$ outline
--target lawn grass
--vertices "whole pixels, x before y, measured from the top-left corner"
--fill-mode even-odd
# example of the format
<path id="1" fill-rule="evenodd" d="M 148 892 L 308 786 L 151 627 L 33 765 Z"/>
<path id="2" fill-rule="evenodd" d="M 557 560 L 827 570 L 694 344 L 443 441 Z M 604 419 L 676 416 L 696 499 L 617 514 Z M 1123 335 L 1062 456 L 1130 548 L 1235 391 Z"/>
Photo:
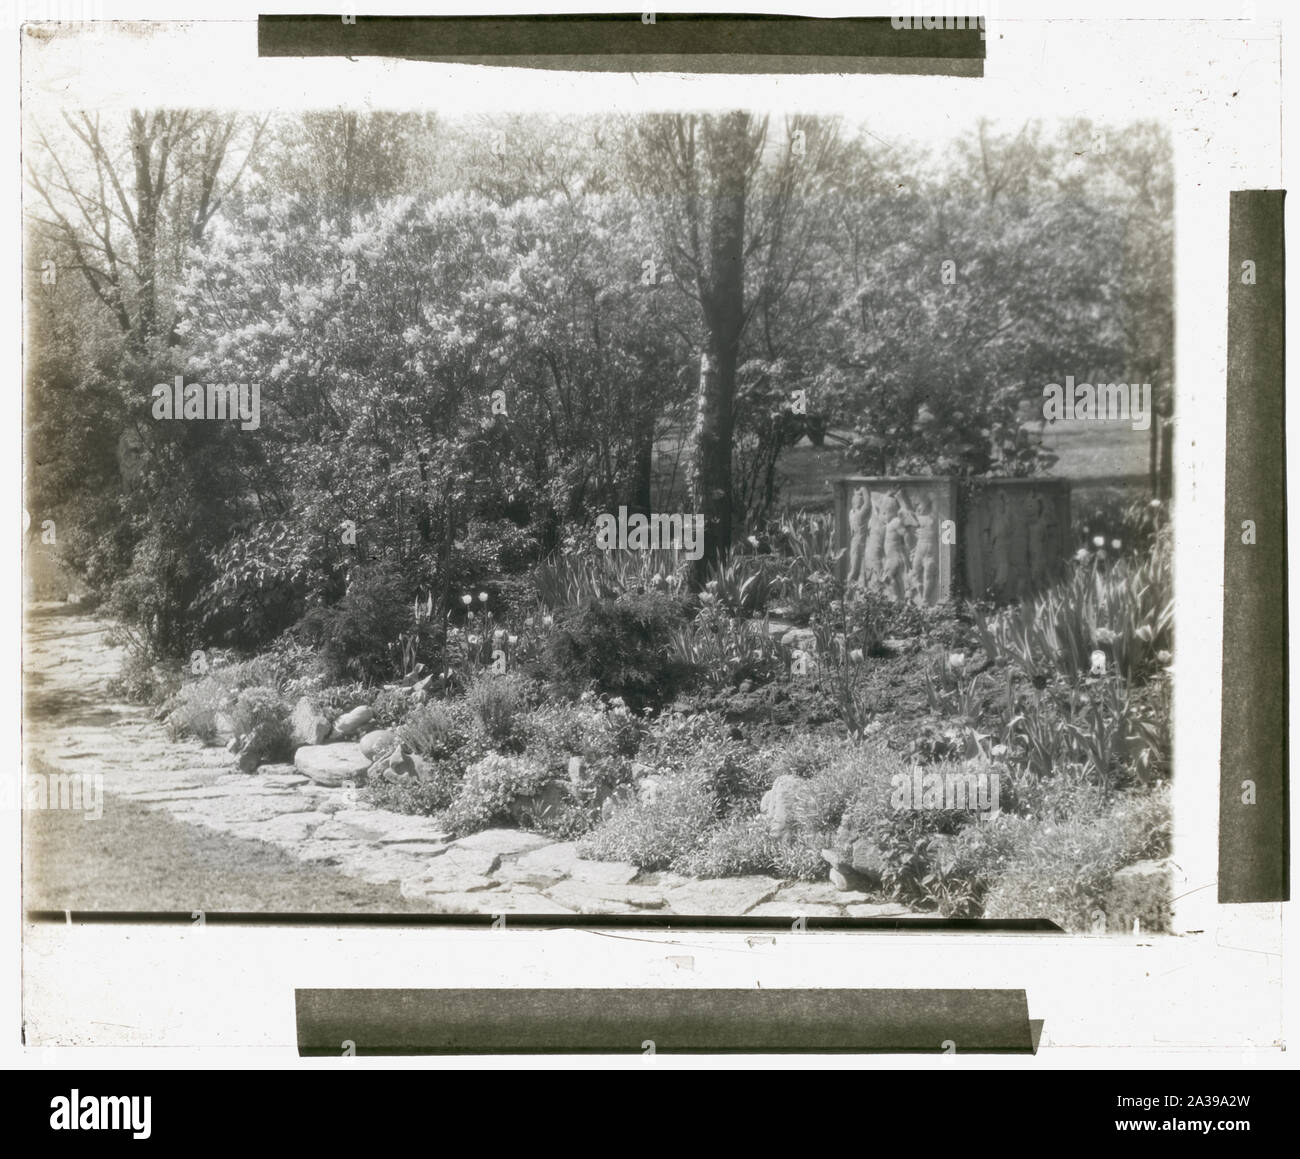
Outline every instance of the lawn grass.
<path id="1" fill-rule="evenodd" d="M 1070 420 L 1053 424 L 1044 434 L 1044 447 L 1059 456 L 1049 476 L 1070 480 L 1076 496 L 1090 504 L 1110 493 L 1148 490 L 1149 432 L 1133 430 L 1130 422 L 1094 422 Z M 798 509 L 832 511 L 833 497 L 828 483 L 834 478 L 861 472 L 845 458 L 843 442 L 831 436 L 820 449 L 805 439 L 781 453 L 776 469 L 781 482 L 779 504 Z M 662 509 L 676 509 L 686 503 L 684 472 L 679 469 L 671 495 L 667 486 L 675 448 L 670 442 L 660 444 L 658 501 Z M 831 435 L 848 435 L 838 430 Z"/>
<path id="2" fill-rule="evenodd" d="M 430 912 L 430 906 L 402 897 L 396 884 L 372 885 L 323 866 L 305 864 L 274 845 L 206 830 L 174 820 L 164 811 L 149 811 L 143 804 L 105 794 L 103 818 L 89 821 L 77 810 L 26 810 L 23 816 L 24 844 L 23 898 L 25 910 L 51 910 L 160 912 L 365 913 Z"/>

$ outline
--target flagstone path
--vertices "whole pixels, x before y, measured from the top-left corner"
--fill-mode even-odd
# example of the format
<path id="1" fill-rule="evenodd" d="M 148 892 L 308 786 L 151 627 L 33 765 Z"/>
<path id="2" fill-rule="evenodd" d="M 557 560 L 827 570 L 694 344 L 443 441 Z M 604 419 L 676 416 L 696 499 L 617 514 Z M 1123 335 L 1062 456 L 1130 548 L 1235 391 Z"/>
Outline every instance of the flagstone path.
<path id="1" fill-rule="evenodd" d="M 667 873 L 643 873 L 630 864 L 581 860 L 572 844 L 513 829 L 493 829 L 454 840 L 431 819 L 374 808 L 357 799 L 356 789 L 322 787 L 288 765 L 263 766 L 253 776 L 237 772 L 236 758 L 223 749 L 170 740 L 150 709 L 113 702 L 105 685 L 118 670 L 122 653 L 107 642 L 107 622 L 57 605 L 30 607 L 23 640 L 24 752 L 58 771 L 103 775 L 106 820 L 110 821 L 113 796 L 165 811 L 180 822 L 278 846 L 308 864 L 316 863 L 373 884 L 397 883 L 403 896 L 424 901 L 432 911 L 451 913 L 566 915 L 639 914 L 788 917 L 910 917 L 907 908 L 881 903 L 867 894 L 838 892 L 830 883 L 787 882 L 762 875 L 698 880 Z"/>

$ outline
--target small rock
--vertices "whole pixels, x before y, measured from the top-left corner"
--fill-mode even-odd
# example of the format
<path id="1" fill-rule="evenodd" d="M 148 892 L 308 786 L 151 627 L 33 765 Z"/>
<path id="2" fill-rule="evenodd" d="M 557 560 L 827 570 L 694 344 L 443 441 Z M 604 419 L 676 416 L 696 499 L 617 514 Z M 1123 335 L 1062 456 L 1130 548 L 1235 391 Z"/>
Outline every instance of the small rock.
<path id="1" fill-rule="evenodd" d="M 331 732 L 331 725 L 324 713 L 319 710 L 308 697 L 302 696 L 296 703 L 290 719 L 291 739 L 294 747 L 319 745 L 325 742 Z"/>
<path id="2" fill-rule="evenodd" d="M 376 718 L 373 709 L 368 706 L 362 705 L 341 716 L 335 721 L 334 728 L 341 735 L 346 737 L 360 732 Z"/>
<path id="3" fill-rule="evenodd" d="M 390 752 L 396 743 L 397 739 L 396 733 L 390 729 L 380 729 L 366 733 L 359 742 L 363 753 L 372 760 L 376 760 Z"/>

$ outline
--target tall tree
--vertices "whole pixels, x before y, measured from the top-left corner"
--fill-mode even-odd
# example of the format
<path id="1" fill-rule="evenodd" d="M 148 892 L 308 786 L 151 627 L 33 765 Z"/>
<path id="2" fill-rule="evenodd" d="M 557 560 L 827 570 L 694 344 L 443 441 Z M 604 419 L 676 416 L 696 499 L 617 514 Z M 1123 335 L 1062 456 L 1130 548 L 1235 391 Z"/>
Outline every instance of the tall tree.
<path id="1" fill-rule="evenodd" d="M 687 115 L 648 118 L 639 123 L 638 139 L 629 152 L 633 180 L 657 201 L 655 217 L 667 250 L 666 258 L 678 285 L 698 301 L 701 315 L 700 372 L 693 428 L 690 435 L 689 490 L 696 513 L 704 516 L 705 538 L 703 556 L 692 565 L 691 582 L 701 587 L 710 568 L 728 549 L 732 533 L 732 459 L 736 379 L 745 315 L 746 207 L 767 139 L 767 120 L 737 111 L 719 115 Z"/>

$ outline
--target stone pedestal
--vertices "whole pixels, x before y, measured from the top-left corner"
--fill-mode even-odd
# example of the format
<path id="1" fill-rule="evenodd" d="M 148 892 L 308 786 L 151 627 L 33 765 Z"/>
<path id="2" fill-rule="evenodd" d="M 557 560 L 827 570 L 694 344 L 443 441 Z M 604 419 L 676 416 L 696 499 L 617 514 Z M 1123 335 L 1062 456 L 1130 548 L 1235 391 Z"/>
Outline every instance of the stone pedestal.
<path id="1" fill-rule="evenodd" d="M 964 589 L 970 596 L 1011 603 L 1040 590 L 1061 577 L 1070 548 L 1070 511 L 1069 484 L 1062 480 L 1025 478 L 968 481 L 964 488 L 959 538 L 963 545 Z"/>
<path id="2" fill-rule="evenodd" d="M 853 586 L 876 587 L 895 597 L 929 605 L 963 595 L 1012 602 L 1039 590 L 1061 576 L 1070 547 L 1069 483 L 1054 479 L 959 479 L 955 477 L 887 477 L 853 476 L 834 480 L 836 545 L 846 549 L 839 566 L 841 578 Z"/>
<path id="3" fill-rule="evenodd" d="M 840 564 L 841 578 L 861 586 L 879 585 L 896 597 L 929 605 L 952 598 L 956 576 L 954 544 L 958 534 L 957 480 L 949 477 L 878 477 L 858 476 L 834 480 L 836 543 L 848 549 Z"/>

